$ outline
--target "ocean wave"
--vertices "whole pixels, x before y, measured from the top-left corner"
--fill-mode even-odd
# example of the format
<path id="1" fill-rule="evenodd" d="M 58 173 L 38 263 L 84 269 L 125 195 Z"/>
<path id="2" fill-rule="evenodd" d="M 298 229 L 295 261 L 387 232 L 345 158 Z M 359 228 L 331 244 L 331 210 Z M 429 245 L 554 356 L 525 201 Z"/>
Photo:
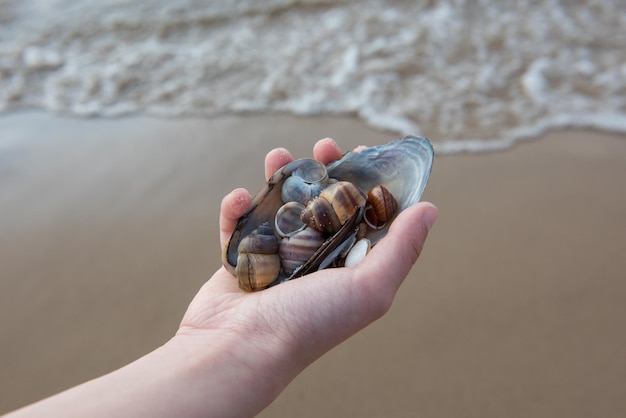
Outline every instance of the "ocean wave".
<path id="1" fill-rule="evenodd" d="M 279 111 L 303 115 L 332 114 L 355 115 L 376 128 L 402 134 L 421 134 L 433 139 L 440 153 L 467 152 L 501 149 L 554 128 L 580 126 L 625 132 L 626 92 L 626 14 L 615 0 L 586 0 L 574 2 L 540 1 L 468 1 L 454 0 L 399 2 L 378 0 L 362 1 L 216 1 L 182 0 L 175 2 L 155 0 L 149 2 L 66 0 L 0 1 L 0 110 L 38 108 L 55 113 L 106 117 L 137 113 L 169 117 Z"/>

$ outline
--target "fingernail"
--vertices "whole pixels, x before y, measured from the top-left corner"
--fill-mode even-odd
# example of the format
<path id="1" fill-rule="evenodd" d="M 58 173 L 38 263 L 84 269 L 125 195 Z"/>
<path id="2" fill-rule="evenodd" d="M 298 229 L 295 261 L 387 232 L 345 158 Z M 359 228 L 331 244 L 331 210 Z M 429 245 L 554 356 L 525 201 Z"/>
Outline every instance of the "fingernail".
<path id="1" fill-rule="evenodd" d="M 436 206 L 432 204 L 430 204 L 426 211 L 424 215 L 424 222 L 425 222 L 428 229 L 429 231 L 435 223 L 438 215 L 438 210 Z"/>

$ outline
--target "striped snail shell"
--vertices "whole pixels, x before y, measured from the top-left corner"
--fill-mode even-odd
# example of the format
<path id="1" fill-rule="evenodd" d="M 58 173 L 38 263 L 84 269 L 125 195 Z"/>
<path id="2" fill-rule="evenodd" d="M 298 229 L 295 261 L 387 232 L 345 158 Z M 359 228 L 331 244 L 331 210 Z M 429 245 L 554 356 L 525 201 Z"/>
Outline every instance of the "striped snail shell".
<path id="1" fill-rule="evenodd" d="M 288 177 L 284 181 L 281 191 L 281 198 L 284 203 L 291 202 L 298 202 L 305 205 L 320 194 L 325 187 L 328 180 L 328 176 L 326 168 L 323 164 L 315 160 L 306 160 Z"/>
<path id="2" fill-rule="evenodd" d="M 330 185 L 321 192 L 320 196 L 310 202 L 302 213 L 302 221 L 311 227 L 324 233 L 331 234 L 336 232 L 356 213 L 365 205 L 366 199 L 366 194 L 352 183 L 344 181 L 340 181 Z"/>
<path id="3" fill-rule="evenodd" d="M 381 229 L 394 217 L 398 209 L 398 204 L 395 198 L 387 188 L 381 185 L 377 185 L 370 190 L 367 197 L 367 202 L 364 215 L 364 220 L 372 229 Z"/>
<path id="4" fill-rule="evenodd" d="M 322 233 L 315 229 L 307 227 L 289 237 L 283 238 L 279 245 L 279 254 L 282 262 L 282 266 L 287 274 L 291 274 L 299 267 L 309 260 L 313 254 L 317 251 L 324 241 L 324 237 Z"/>
<path id="5" fill-rule="evenodd" d="M 271 227 L 267 224 L 263 224 L 243 239 L 242 239 L 238 247 L 238 256 L 236 268 L 236 274 L 238 279 L 239 287 L 244 290 L 249 291 L 259 290 L 268 286 L 275 281 L 278 276 L 280 271 L 281 263 L 278 253 L 278 241 Z"/>
<path id="6" fill-rule="evenodd" d="M 288 237 L 304 229 L 306 226 L 301 219 L 301 214 L 305 207 L 304 205 L 298 202 L 288 202 L 281 206 L 278 210 L 275 217 L 275 229 L 277 234 L 281 237 Z"/>

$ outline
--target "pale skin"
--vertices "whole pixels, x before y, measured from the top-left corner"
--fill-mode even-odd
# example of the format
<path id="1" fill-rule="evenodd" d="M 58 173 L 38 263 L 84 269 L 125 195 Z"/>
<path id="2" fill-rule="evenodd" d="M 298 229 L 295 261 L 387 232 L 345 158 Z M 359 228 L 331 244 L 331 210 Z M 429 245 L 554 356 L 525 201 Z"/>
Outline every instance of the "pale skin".
<path id="1" fill-rule="evenodd" d="M 325 353 L 387 312 L 397 291 L 421 252 L 425 239 L 437 216 L 437 208 L 430 203 L 422 202 L 406 209 L 394 221 L 386 237 L 378 243 L 358 266 L 351 268 L 328 269 L 254 293 L 245 293 L 238 288 L 237 280 L 222 267 L 202 287 L 189 306 L 176 335 L 162 346 L 123 368 L 16 411 L 8 416 L 109 417 L 113 416 L 186 417 L 238 417 L 253 416 L 268 406 L 300 372 Z M 220 218 L 220 241 L 223 246 L 228 239 L 239 217 L 249 210 L 251 195 L 245 189 L 236 189 L 222 200 Z M 313 151 L 314 158 L 326 164 L 341 157 L 342 152 L 332 139 L 319 140 Z M 269 152 L 265 160 L 265 178 L 294 159 L 287 150 L 280 148 Z"/>

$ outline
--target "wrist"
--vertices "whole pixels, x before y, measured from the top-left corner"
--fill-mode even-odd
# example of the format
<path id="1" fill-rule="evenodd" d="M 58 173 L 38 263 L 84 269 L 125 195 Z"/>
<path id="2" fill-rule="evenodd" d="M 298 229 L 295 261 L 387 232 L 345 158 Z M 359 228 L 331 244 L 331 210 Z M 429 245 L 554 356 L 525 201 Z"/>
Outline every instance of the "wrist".
<path id="1" fill-rule="evenodd" d="M 189 406 L 198 411 L 211 411 L 211 416 L 253 416 L 269 405 L 300 370 L 289 362 L 290 356 L 285 348 L 272 339 L 260 337 L 250 334 L 245 335 L 227 330 L 208 330 L 182 329 L 162 348 L 170 353 L 172 363 L 178 365 L 179 378 L 185 383 L 176 383 L 177 387 L 184 387 L 188 398 Z"/>

